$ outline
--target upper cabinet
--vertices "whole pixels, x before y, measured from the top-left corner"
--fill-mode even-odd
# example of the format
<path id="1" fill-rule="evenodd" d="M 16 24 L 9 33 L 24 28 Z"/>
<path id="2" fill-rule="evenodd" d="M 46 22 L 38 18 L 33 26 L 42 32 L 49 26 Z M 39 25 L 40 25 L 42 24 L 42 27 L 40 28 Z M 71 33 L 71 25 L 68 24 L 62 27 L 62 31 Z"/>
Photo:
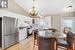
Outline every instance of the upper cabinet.
<path id="1" fill-rule="evenodd" d="M 17 26 L 21 27 L 25 27 L 31 25 L 32 25 L 32 18 L 26 16 L 24 17 L 17 18 L 20 19 L 18 21 L 19 25 Z"/>
<path id="2" fill-rule="evenodd" d="M 45 22 L 46 25 L 46 28 L 51 28 L 51 16 L 46 16 L 45 19 L 46 24 Z"/>
<path id="3" fill-rule="evenodd" d="M 8 0 L 0 0 L 0 8 L 7 8 L 8 6 Z"/>
<path id="4" fill-rule="evenodd" d="M 51 28 L 51 16 L 46 16 L 42 18 L 36 18 L 34 21 L 33 19 L 33 23 L 39 27 L 40 28 Z"/>

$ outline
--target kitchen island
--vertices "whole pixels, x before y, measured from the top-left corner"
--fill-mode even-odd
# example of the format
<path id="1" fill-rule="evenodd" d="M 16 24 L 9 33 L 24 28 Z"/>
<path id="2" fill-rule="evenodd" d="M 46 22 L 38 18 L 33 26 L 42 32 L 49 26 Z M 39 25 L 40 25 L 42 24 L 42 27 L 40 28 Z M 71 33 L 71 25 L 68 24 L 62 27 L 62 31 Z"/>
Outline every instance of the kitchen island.
<path id="1" fill-rule="evenodd" d="M 53 49 L 57 50 L 57 40 L 55 34 L 57 30 L 55 29 L 42 29 L 44 30 L 40 30 L 38 33 L 38 50 L 55 50 Z"/>

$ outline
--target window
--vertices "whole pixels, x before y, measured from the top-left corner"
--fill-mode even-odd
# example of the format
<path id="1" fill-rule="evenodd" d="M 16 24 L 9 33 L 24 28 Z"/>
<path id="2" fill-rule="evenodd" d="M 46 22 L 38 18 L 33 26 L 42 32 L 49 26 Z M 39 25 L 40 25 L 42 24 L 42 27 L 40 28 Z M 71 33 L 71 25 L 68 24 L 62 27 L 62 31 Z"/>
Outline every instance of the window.
<path id="1" fill-rule="evenodd" d="M 72 28 L 73 26 L 73 21 L 71 20 L 64 20 L 64 27 L 68 27 Z"/>

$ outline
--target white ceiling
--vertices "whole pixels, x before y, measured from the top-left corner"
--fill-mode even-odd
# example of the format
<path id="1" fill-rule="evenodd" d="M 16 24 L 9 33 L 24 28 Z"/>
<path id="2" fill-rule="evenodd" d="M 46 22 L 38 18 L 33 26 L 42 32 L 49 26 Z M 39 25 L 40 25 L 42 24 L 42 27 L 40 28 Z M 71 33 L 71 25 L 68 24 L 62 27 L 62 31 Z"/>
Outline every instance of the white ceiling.
<path id="1" fill-rule="evenodd" d="M 75 9 L 75 0 L 36 0 L 35 3 L 36 8 L 40 16 L 41 15 L 54 15 L 59 14 L 65 12 L 64 9 L 69 6 L 72 6 L 72 11 L 74 11 Z M 15 0 L 17 4 L 19 4 L 23 9 L 24 7 L 24 10 L 28 12 L 28 10 L 32 8 L 33 3 L 32 0 Z"/>

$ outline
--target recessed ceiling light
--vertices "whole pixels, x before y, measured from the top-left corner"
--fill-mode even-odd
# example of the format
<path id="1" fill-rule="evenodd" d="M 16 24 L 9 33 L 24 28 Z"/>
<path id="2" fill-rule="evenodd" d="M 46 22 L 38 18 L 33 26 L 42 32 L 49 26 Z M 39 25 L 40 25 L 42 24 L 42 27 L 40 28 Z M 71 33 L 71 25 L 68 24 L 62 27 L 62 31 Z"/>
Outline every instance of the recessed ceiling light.
<path id="1" fill-rule="evenodd" d="M 65 10 L 63 11 L 68 12 L 72 12 L 72 6 L 69 6 L 63 9 Z"/>
<path id="2" fill-rule="evenodd" d="M 72 6 L 68 6 L 66 9 L 67 12 L 71 12 L 72 10 Z"/>
<path id="3" fill-rule="evenodd" d="M 72 6 L 68 6 L 67 8 L 72 8 Z"/>

